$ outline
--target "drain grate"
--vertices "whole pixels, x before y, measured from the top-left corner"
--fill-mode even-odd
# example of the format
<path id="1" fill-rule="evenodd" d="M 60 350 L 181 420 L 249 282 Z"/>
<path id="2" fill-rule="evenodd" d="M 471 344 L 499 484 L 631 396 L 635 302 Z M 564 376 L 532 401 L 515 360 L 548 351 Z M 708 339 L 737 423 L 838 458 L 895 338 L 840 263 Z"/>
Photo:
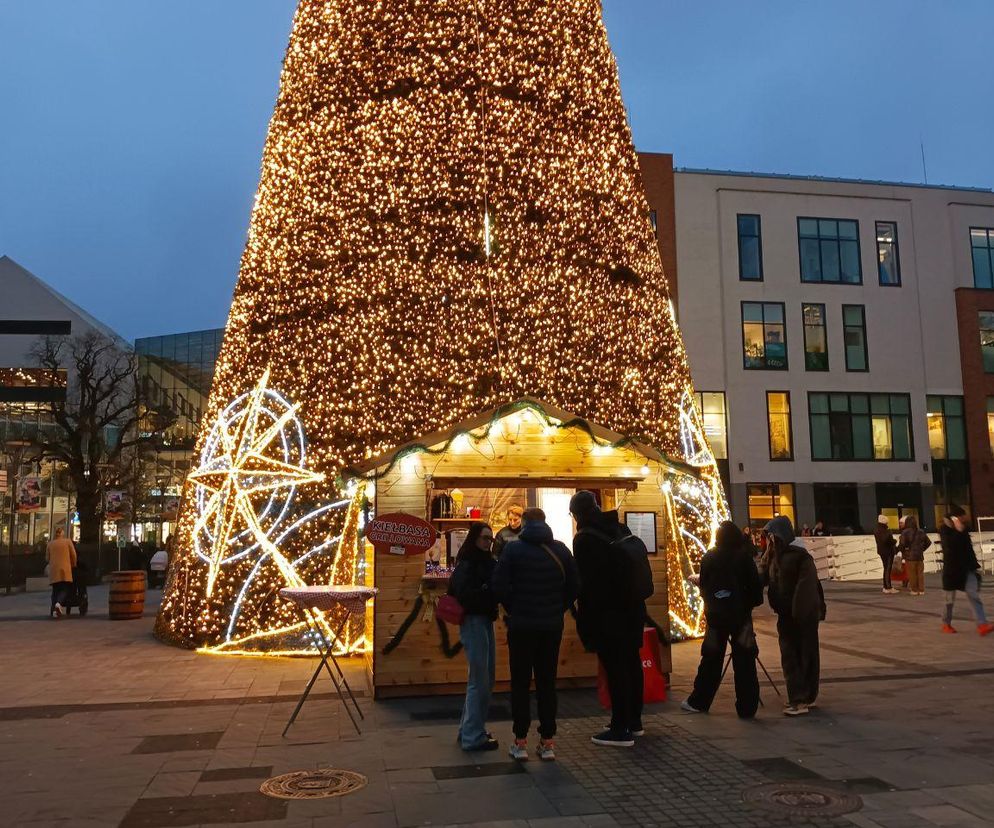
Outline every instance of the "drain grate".
<path id="1" fill-rule="evenodd" d="M 351 771 L 335 769 L 322 769 L 314 771 L 302 771 L 286 774 L 268 779 L 260 787 L 261 793 L 274 798 L 295 800 L 328 798 L 343 796 L 364 788 L 368 781 L 365 776 Z"/>
<path id="2" fill-rule="evenodd" d="M 743 802 L 794 817 L 829 816 L 838 816 L 859 810 L 863 804 L 861 798 L 849 792 L 806 781 L 777 782 L 757 786 L 743 791 Z"/>

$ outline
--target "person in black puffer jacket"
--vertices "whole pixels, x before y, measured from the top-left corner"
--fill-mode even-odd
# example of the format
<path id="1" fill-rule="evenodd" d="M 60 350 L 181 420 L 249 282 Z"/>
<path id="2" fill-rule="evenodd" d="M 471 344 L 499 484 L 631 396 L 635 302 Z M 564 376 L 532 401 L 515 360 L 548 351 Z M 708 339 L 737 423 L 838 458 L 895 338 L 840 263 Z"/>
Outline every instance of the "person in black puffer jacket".
<path id="1" fill-rule="evenodd" d="M 565 613 L 577 598 L 578 580 L 576 564 L 568 548 L 555 540 L 541 508 L 529 508 L 523 514 L 523 526 L 518 539 L 506 544 L 494 571 L 492 586 L 507 615 L 509 662 L 511 676 L 512 714 L 515 741 L 509 752 L 513 759 L 527 759 L 527 734 L 531 724 L 530 703 L 530 684 L 534 673 L 539 719 L 539 755 L 544 759 L 555 758 L 553 740 L 556 734 L 556 682 L 559 650 L 563 632 Z"/>
<path id="2" fill-rule="evenodd" d="M 994 631 L 994 625 L 988 623 L 979 593 L 980 585 L 980 566 L 974 551 L 967 526 L 965 509 L 952 505 L 939 530 L 943 556 L 942 584 L 945 595 L 945 606 L 942 618 L 942 631 L 948 633 L 956 633 L 951 624 L 956 591 L 962 591 L 966 593 L 975 617 L 979 635 L 985 636 Z"/>
<path id="3" fill-rule="evenodd" d="M 740 718 L 751 719 L 756 715 L 760 698 L 756 663 L 758 648 L 752 622 L 752 609 L 763 603 L 763 587 L 755 561 L 746 544 L 746 538 L 734 523 L 727 521 L 721 524 L 717 532 L 715 548 L 705 554 L 700 565 L 699 586 L 704 603 L 707 628 L 701 648 L 701 659 L 692 694 L 681 706 L 686 712 L 708 712 L 721 683 L 726 646 L 730 642 L 735 685 L 736 709 Z"/>
<path id="4" fill-rule="evenodd" d="M 795 536 L 791 521 L 786 516 L 777 516 L 764 527 L 768 540 L 762 573 L 767 578 L 769 604 L 778 616 L 777 628 L 781 655 L 781 662 L 788 693 L 788 704 L 783 713 L 792 716 L 806 714 L 817 698 L 820 678 L 819 624 L 826 616 L 824 596 L 814 561 L 805 548 L 794 544 Z"/>
<path id="5" fill-rule="evenodd" d="M 578 491 L 571 500 L 570 507 L 578 529 L 572 544 L 581 582 L 577 611 L 577 630 L 586 649 L 596 652 L 605 671 L 611 702 L 611 719 L 608 729 L 592 737 L 594 744 L 627 747 L 634 745 L 634 736 L 643 734 L 642 716 L 644 680 L 640 652 L 646 615 L 645 602 L 634 598 L 630 568 L 625 552 L 614 546 L 614 542 L 632 533 L 620 522 L 617 511 L 602 512 L 592 491 Z"/>
<path id="6" fill-rule="evenodd" d="M 449 583 L 448 593 L 458 600 L 465 613 L 460 629 L 460 637 L 468 664 L 468 674 L 466 695 L 459 731 L 459 741 L 464 751 L 496 750 L 499 744 L 486 730 L 486 720 L 495 679 L 495 646 L 494 623 L 497 617 L 497 603 L 490 583 L 496 565 L 491 552 L 493 541 L 493 531 L 487 524 L 480 522 L 471 525 L 457 556 L 457 564 Z"/>

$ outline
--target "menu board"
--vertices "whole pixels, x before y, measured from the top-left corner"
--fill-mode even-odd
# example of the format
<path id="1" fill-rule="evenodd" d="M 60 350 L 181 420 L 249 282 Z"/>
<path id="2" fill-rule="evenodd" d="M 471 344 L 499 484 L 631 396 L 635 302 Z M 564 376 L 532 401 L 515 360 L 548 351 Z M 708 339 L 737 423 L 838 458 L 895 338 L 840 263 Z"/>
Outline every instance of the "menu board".
<path id="1" fill-rule="evenodd" d="M 656 535 L 656 512 L 625 512 L 625 523 L 632 534 L 640 538 L 645 544 L 649 554 L 653 555 L 657 554 Z"/>

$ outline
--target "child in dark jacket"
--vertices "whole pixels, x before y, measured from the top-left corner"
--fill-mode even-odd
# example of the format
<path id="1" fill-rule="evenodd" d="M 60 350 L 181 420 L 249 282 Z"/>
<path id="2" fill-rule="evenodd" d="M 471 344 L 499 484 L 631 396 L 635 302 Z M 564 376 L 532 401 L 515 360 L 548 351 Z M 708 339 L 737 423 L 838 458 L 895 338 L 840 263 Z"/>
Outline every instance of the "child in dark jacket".
<path id="1" fill-rule="evenodd" d="M 465 751 L 481 751 L 498 749 L 498 742 L 486 730 L 486 720 L 495 679 L 495 646 L 494 623 L 497 617 L 497 603 L 490 584 L 495 566 L 491 551 L 493 540 L 493 530 L 483 522 L 472 524 L 457 557 L 457 565 L 450 579 L 448 592 L 460 602 L 465 614 L 460 629 L 460 637 L 468 664 L 467 691 L 459 731 L 459 742 Z"/>

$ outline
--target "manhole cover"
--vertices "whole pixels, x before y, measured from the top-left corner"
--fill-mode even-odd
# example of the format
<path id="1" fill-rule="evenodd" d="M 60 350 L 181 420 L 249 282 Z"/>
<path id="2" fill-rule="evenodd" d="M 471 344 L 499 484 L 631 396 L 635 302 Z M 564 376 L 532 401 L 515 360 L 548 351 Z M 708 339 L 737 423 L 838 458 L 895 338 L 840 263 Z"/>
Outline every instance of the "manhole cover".
<path id="1" fill-rule="evenodd" d="M 260 791 L 267 796 L 283 799 L 316 799 L 343 796 L 361 789 L 367 785 L 367 778 L 361 774 L 346 770 L 332 769 L 323 769 L 314 771 L 302 771 L 286 774 L 268 779 L 260 786 Z"/>
<path id="2" fill-rule="evenodd" d="M 804 781 L 766 783 L 743 791 L 743 801 L 790 816 L 837 816 L 856 811 L 862 807 L 862 801 L 860 797 L 845 791 Z"/>

